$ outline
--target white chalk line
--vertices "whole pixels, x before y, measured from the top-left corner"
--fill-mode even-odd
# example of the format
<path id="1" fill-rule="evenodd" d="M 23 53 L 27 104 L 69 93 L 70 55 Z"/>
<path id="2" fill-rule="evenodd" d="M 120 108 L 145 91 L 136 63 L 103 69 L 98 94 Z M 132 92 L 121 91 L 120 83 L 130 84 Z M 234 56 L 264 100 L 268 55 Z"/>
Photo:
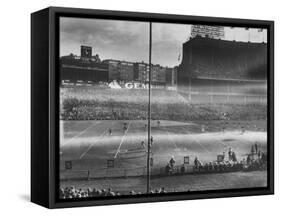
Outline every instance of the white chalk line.
<path id="1" fill-rule="evenodd" d="M 61 143 L 61 147 L 71 142 L 71 141 L 85 133 L 86 131 L 100 123 L 100 121 L 96 122 L 95 122 L 91 125 L 82 131 L 70 138 L 68 140 L 62 144 Z"/>
<path id="2" fill-rule="evenodd" d="M 119 152 L 124 139 L 127 134 L 128 131 L 130 126 L 131 122 L 129 122 L 128 127 L 123 136 L 118 147 L 116 152 L 114 156 L 114 160 L 116 158 Z"/>
<path id="3" fill-rule="evenodd" d="M 199 144 L 201 148 L 208 152 L 208 153 L 212 154 L 209 150 L 198 141 L 197 140 L 197 139 L 192 136 L 194 135 L 191 135 L 191 137 L 195 143 Z"/>
<path id="4" fill-rule="evenodd" d="M 169 139 L 174 145 L 177 150 L 178 148 L 178 147 L 175 142 L 171 137 L 171 136 L 166 127 L 165 125 L 164 128 L 164 129 L 167 134 Z"/>
<path id="5" fill-rule="evenodd" d="M 95 142 L 99 140 L 99 138 L 103 137 L 108 130 L 108 128 L 106 128 L 104 132 L 98 137 L 97 138 L 92 144 L 90 144 L 86 151 L 81 154 L 79 158 L 80 159 L 82 159 L 90 150 L 95 143 Z M 113 121 L 110 126 L 110 128 L 113 124 Z"/>

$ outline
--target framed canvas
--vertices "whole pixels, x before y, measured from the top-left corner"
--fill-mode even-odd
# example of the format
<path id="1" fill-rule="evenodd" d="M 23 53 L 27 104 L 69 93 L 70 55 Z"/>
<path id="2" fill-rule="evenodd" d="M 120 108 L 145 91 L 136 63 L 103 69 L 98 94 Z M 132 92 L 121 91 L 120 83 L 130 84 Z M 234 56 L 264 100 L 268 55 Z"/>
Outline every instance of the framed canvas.
<path id="1" fill-rule="evenodd" d="M 273 152 L 274 124 L 273 99 L 274 21 L 235 19 L 98 10 L 51 7 L 31 14 L 31 94 L 32 98 L 31 111 L 32 120 L 31 165 L 31 201 L 50 208 L 180 200 L 274 194 L 274 156 Z"/>

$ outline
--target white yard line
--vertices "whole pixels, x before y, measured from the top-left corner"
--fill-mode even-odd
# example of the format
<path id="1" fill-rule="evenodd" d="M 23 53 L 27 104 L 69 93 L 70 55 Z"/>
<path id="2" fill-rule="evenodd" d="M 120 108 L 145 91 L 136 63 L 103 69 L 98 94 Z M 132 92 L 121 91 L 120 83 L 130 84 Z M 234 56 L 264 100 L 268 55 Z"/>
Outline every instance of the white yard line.
<path id="1" fill-rule="evenodd" d="M 61 143 L 61 147 L 71 142 L 71 141 L 85 133 L 86 131 L 100 123 L 100 121 L 96 122 L 95 122 L 91 125 L 85 129 L 74 136 L 70 138 L 65 142 L 62 144 Z"/>
<path id="2" fill-rule="evenodd" d="M 116 158 L 119 152 L 124 139 L 127 134 L 128 131 L 130 126 L 131 122 L 129 122 L 128 127 L 123 136 L 117 150 L 114 156 L 114 158 Z"/>
<path id="3" fill-rule="evenodd" d="M 98 139 L 102 137 L 107 133 L 108 129 L 107 127 L 106 129 L 102 134 L 101 133 L 99 137 L 96 138 L 94 142 L 91 143 L 93 144 L 90 144 L 86 151 L 81 154 L 79 158 L 80 159 L 81 159 L 88 153 L 95 143 L 97 140 L 98 142 Z M 113 124 L 113 121 L 110 126 L 110 128 Z"/>

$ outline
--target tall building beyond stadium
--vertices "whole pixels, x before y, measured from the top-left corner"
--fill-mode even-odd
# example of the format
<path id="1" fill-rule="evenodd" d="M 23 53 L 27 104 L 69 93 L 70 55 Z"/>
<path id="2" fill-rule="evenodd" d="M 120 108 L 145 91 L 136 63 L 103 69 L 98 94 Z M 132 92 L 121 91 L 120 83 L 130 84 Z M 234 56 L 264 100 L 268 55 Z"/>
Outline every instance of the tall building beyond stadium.
<path id="1" fill-rule="evenodd" d="M 78 56 L 71 54 L 67 56 L 62 56 L 60 59 L 60 75 L 61 81 L 65 83 L 65 81 L 73 83 L 96 83 L 101 81 L 104 82 L 110 82 L 114 80 L 122 82 L 135 82 L 147 83 L 149 80 L 149 64 L 142 62 L 133 62 L 123 61 L 112 59 L 108 59 L 101 61 L 98 55 L 92 56 L 92 48 L 87 46 L 81 46 L 81 56 Z M 163 67 L 163 66 L 156 64 L 157 65 L 152 64 L 151 72 L 152 74 L 152 79 L 151 81 L 153 84 L 165 86 L 174 86 L 176 83 L 176 68 Z"/>

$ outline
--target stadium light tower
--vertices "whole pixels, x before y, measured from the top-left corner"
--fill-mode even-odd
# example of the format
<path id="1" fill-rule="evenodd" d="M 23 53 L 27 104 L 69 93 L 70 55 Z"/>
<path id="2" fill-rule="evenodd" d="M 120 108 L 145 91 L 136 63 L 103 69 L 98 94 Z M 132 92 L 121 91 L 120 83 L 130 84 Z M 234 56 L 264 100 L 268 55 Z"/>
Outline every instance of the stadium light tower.
<path id="1" fill-rule="evenodd" d="M 151 97 L 151 58 L 152 40 L 152 24 L 150 21 L 149 28 L 149 86 L 148 91 L 149 89 L 148 106 L 148 140 L 147 157 L 147 193 L 151 192 L 150 191 L 150 157 L 151 139 L 151 102 L 150 104 Z"/>

